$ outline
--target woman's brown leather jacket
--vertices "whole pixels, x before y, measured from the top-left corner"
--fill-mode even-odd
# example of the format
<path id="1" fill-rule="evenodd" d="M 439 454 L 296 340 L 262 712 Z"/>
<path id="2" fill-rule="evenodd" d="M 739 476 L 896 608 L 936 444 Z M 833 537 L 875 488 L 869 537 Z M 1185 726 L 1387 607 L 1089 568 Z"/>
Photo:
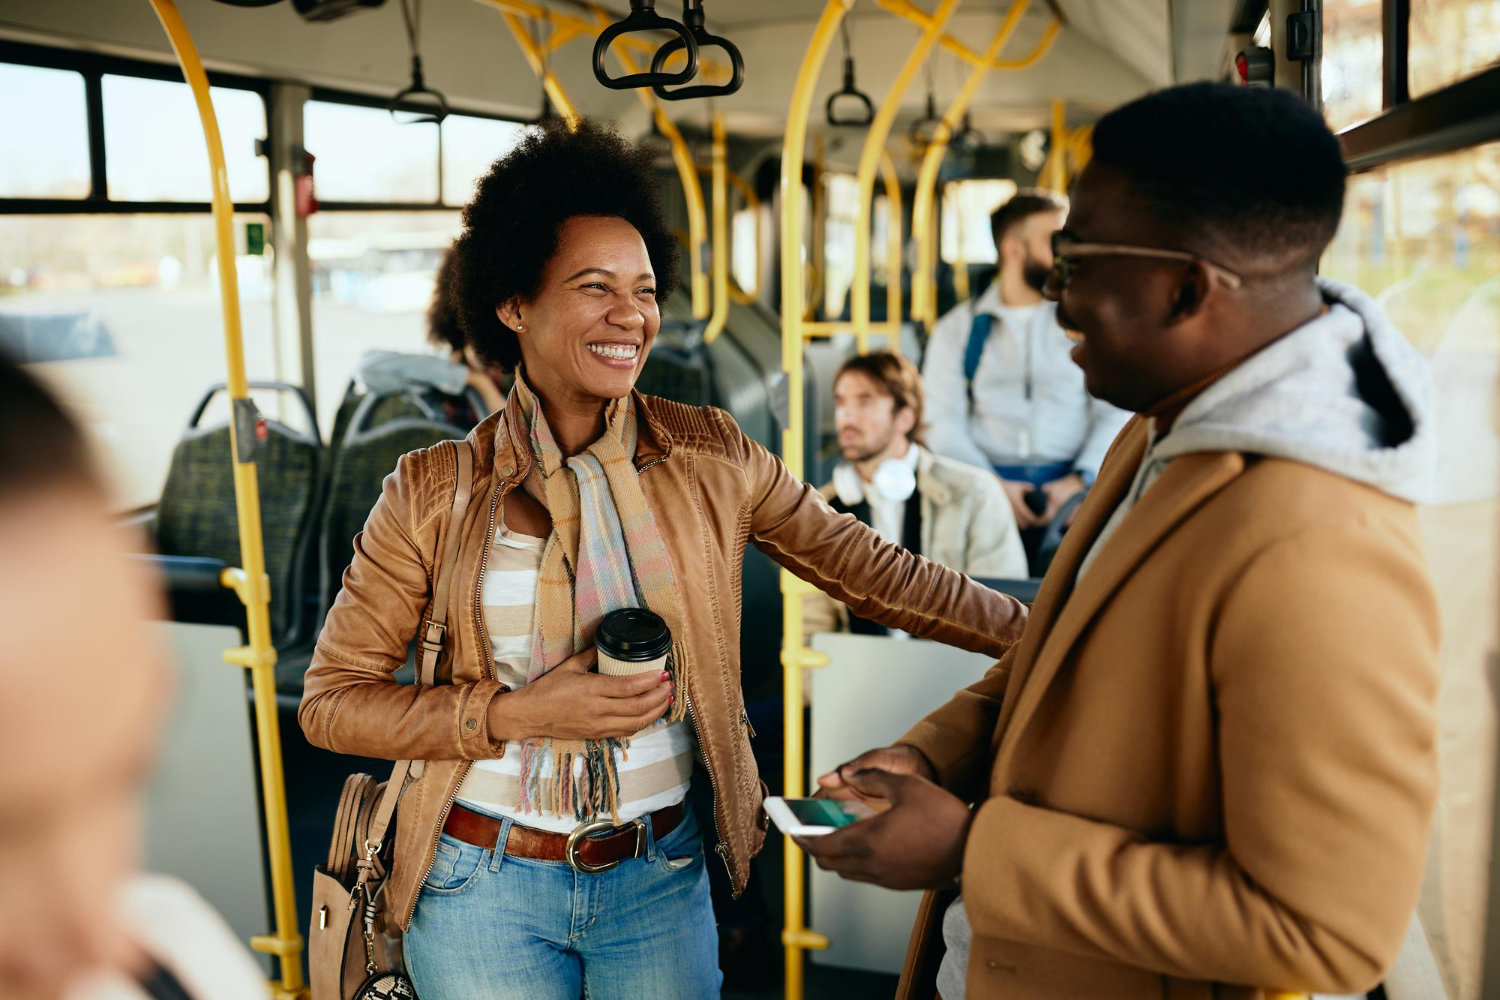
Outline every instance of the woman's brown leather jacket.
<path id="1" fill-rule="evenodd" d="M 641 422 L 635 463 L 674 569 L 687 633 L 673 647 L 694 660 L 687 702 L 697 730 L 702 766 L 714 791 L 713 844 L 739 894 L 747 880 L 750 860 L 764 843 L 763 793 L 750 747 L 740 681 L 741 566 L 745 544 L 752 542 L 793 573 L 847 603 L 862 617 L 998 659 L 1019 637 L 1026 615 L 1024 606 L 886 542 L 851 516 L 834 513 L 817 491 L 790 476 L 779 460 L 743 434 L 727 413 L 636 395 Z M 456 479 L 453 448 L 444 445 L 404 455 L 354 543 L 355 553 L 307 671 L 299 720 L 312 744 L 340 753 L 387 759 L 420 759 L 428 762 L 404 794 L 398 813 L 393 872 L 386 889 L 391 907 L 406 927 L 433 859 L 442 824 L 471 760 L 502 757 L 508 747 L 488 733 L 488 705 L 507 690 L 496 678 L 481 613 L 480 588 L 489 540 L 508 492 L 523 481 L 532 460 L 513 402 L 472 430 L 475 498 L 464 520 L 448 618 L 447 653 L 434 687 L 403 686 L 392 679 L 429 608 L 437 554 L 443 551 Z"/>

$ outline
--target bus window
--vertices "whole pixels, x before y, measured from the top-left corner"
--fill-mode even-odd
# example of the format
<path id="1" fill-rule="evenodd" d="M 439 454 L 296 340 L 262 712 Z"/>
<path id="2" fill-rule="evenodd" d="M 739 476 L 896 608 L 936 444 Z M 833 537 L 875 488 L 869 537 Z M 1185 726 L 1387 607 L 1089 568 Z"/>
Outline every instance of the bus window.
<path id="1" fill-rule="evenodd" d="M 59 396 L 86 427 L 109 476 L 116 508 L 131 509 L 154 503 L 160 494 L 170 457 L 197 400 L 210 384 L 225 379 L 213 217 L 195 214 L 0 215 L 0 348 L 21 360 Z M 270 257 L 246 254 L 246 225 L 253 222 L 269 232 L 269 220 L 264 215 L 240 215 L 234 219 L 247 370 L 252 378 L 274 377 Z"/>
<path id="2" fill-rule="evenodd" d="M 1439 461 L 1434 501 L 1420 512 L 1427 554 L 1442 610 L 1443 635 L 1439 746 L 1442 783 L 1428 881 L 1418 912 L 1453 997 L 1479 996 L 1490 841 L 1496 733 L 1488 665 L 1495 642 L 1500 591 L 1494 569 L 1500 557 L 1500 263 L 1500 142 L 1351 177 L 1343 225 L 1325 261 L 1324 272 L 1375 294 L 1399 327 L 1430 361 L 1435 381 Z"/>
<path id="3" fill-rule="evenodd" d="M 435 275 L 445 249 L 459 233 L 460 213 L 456 211 L 423 211 L 319 212 L 307 220 L 314 295 L 313 324 L 319 424 L 327 435 L 358 358 L 369 349 L 427 353 L 425 314 L 432 297 Z"/>
<path id="4" fill-rule="evenodd" d="M 476 181 L 486 174 L 493 162 L 517 146 L 526 132 L 526 125 L 516 122 L 451 114 L 441 123 L 443 202 L 460 208 L 472 198 Z"/>
<path id="5" fill-rule="evenodd" d="M 1326 0 L 1323 6 L 1323 55 L 1321 64 L 1323 109 L 1329 125 L 1335 131 L 1378 114 L 1382 109 L 1383 44 L 1382 39 L 1382 3 L 1378 0 Z"/>
<path id="6" fill-rule="evenodd" d="M 400 125 L 385 109 L 319 101 L 307 101 L 304 107 L 304 132 L 306 148 L 316 156 L 316 183 L 318 199 L 327 202 L 377 202 L 437 204 L 439 197 L 438 130 L 429 125 Z"/>
<path id="7" fill-rule="evenodd" d="M 0 161 L 0 197 L 85 198 L 90 192 L 90 167 L 85 89 L 82 75 L 71 71 L 0 63 L 0 93 L 14 95 L 25 94 L 27 99 L 0 101 L 0 135 L 5 135 L 6 153 Z"/>
<path id="8" fill-rule="evenodd" d="M 758 257 L 761 251 L 757 243 L 758 228 L 755 208 L 745 207 L 734 212 L 731 221 L 731 275 L 736 285 L 743 291 L 750 294 L 758 294 Z"/>
<path id="9" fill-rule="evenodd" d="M 209 201 L 212 195 L 209 167 L 203 151 L 203 137 L 190 87 L 183 83 L 106 74 L 102 81 L 108 196 L 114 200 L 149 201 Z M 210 93 L 222 135 L 232 200 L 238 203 L 265 202 L 269 196 L 268 164 L 256 152 L 256 142 L 267 134 L 265 105 L 258 92 L 214 86 Z"/>
<path id="10" fill-rule="evenodd" d="M 1410 0 L 1408 64 L 1410 96 L 1417 97 L 1462 79 L 1486 67 L 1500 63 L 1500 4 L 1492 0 Z"/>
<path id="11" fill-rule="evenodd" d="M 1016 192 L 1017 186 L 1013 181 L 1000 179 L 954 181 L 944 186 L 942 194 L 940 241 L 942 261 L 951 264 L 961 261 L 969 264 L 996 263 L 997 255 L 989 225 L 989 216 Z"/>

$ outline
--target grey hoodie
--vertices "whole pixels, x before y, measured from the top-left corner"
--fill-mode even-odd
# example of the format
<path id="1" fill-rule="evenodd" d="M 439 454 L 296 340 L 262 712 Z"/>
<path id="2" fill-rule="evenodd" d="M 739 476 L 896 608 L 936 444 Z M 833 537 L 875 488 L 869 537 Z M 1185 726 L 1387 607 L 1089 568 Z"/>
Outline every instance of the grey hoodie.
<path id="1" fill-rule="evenodd" d="M 1158 438 L 1152 425 L 1147 450 L 1132 486 L 1080 565 L 1080 578 L 1125 517 L 1176 456 L 1200 452 L 1230 451 L 1299 461 L 1373 487 L 1389 495 L 1415 503 L 1430 502 L 1438 452 L 1429 365 L 1394 326 L 1374 300 L 1354 287 L 1322 278 L 1318 283 L 1329 310 L 1266 347 L 1201 393 L 1181 412 L 1168 434 Z"/>

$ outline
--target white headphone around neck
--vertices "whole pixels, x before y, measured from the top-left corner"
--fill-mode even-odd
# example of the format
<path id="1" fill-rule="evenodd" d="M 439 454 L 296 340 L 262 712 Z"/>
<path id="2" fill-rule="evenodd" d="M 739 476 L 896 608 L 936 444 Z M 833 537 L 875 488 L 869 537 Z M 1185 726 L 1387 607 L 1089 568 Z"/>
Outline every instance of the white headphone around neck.
<path id="1" fill-rule="evenodd" d="M 906 461 L 898 459 L 886 459 L 879 465 L 870 483 L 865 483 L 851 464 L 844 463 L 835 467 L 833 475 L 835 489 L 840 499 L 848 506 L 852 506 L 868 498 L 888 502 L 904 502 L 912 496 L 916 489 L 917 482 L 915 472 Z"/>

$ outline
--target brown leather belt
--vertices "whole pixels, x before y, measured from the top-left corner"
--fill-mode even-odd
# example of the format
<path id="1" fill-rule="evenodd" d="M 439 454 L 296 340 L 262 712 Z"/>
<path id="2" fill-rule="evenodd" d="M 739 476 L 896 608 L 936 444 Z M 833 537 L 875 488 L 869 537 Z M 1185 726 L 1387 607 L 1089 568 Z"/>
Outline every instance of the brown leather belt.
<path id="1" fill-rule="evenodd" d="M 570 834 L 554 833 L 512 823 L 503 854 L 537 860 L 566 862 L 579 872 L 590 873 L 608 871 L 622 862 L 645 855 L 647 837 L 644 819 L 637 819 L 617 828 L 606 820 L 581 825 Z M 455 839 L 489 850 L 496 845 L 502 821 L 467 809 L 455 802 L 451 807 L 442 831 Z M 678 826 L 685 813 L 684 804 L 678 803 L 652 813 L 649 819 L 656 839 L 664 838 Z"/>

